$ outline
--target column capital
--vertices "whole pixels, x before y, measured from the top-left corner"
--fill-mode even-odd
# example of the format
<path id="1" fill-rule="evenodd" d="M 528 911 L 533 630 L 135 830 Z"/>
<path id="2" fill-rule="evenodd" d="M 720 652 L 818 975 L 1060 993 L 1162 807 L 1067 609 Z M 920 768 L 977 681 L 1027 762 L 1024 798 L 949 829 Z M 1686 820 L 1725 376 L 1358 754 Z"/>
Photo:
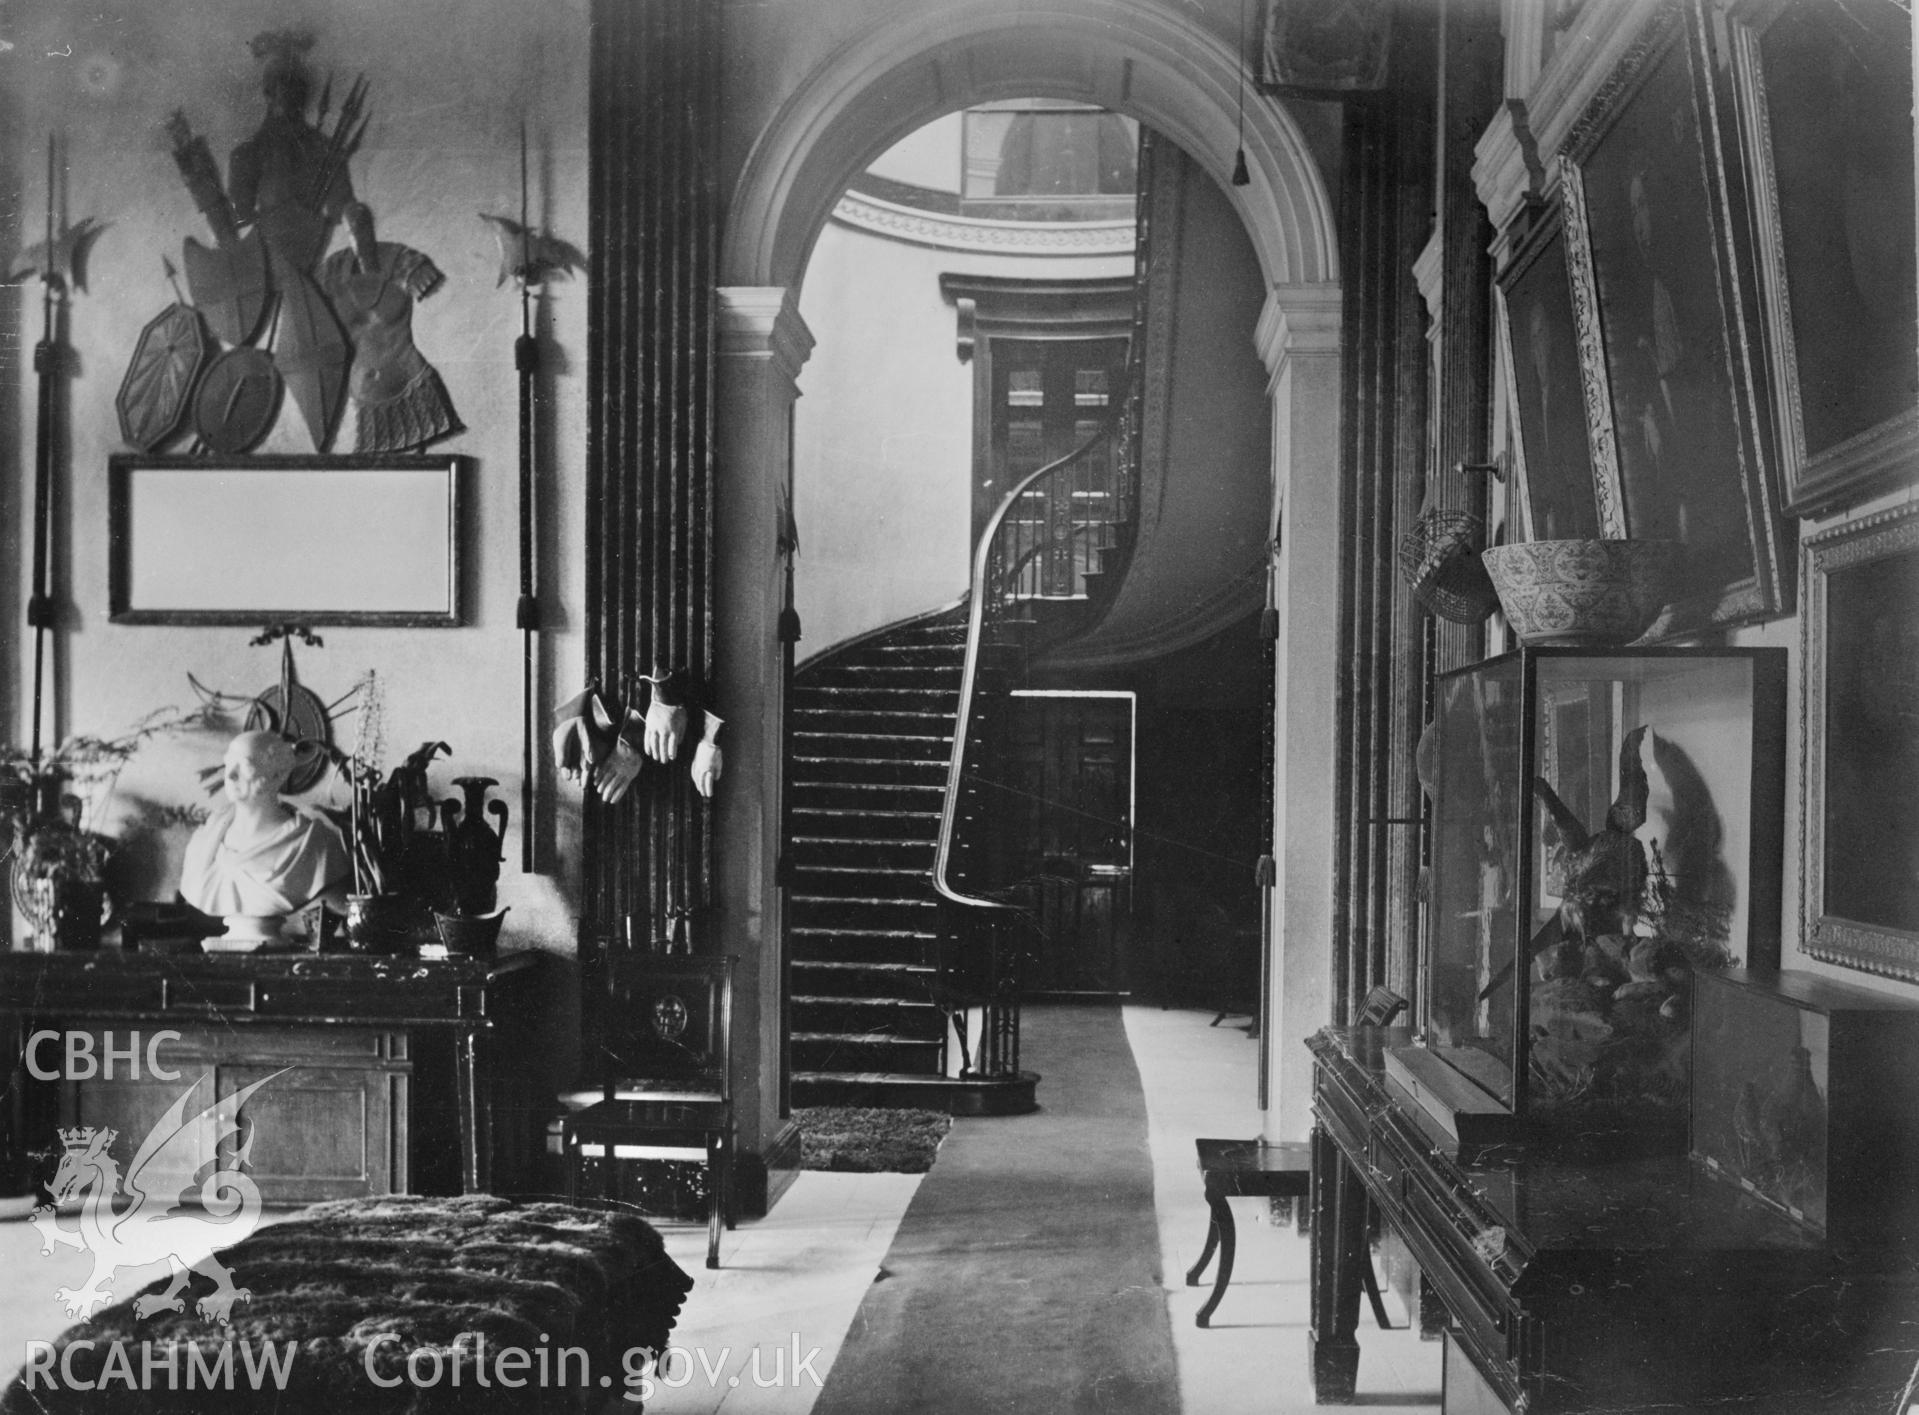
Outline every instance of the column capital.
<path id="1" fill-rule="evenodd" d="M 794 290 L 785 286 L 722 286 L 718 288 L 719 350 L 721 357 L 766 357 L 790 379 L 796 380 L 815 346 L 815 339 L 798 310 Z"/>
<path id="2" fill-rule="evenodd" d="M 1343 309 L 1341 285 L 1331 282 L 1274 284 L 1270 289 L 1255 329 L 1256 348 L 1269 373 L 1277 375 L 1289 356 L 1338 353 Z"/>

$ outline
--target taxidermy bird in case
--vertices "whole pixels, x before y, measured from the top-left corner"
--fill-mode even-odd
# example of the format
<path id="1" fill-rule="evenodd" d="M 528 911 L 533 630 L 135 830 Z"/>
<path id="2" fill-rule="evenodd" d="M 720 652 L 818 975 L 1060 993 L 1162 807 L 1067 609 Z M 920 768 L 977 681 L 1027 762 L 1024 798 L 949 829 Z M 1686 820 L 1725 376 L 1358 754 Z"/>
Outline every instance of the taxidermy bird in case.
<path id="1" fill-rule="evenodd" d="M 1648 729 L 1642 725 L 1627 733 L 1619 751 L 1619 786 L 1601 828 L 1590 832 L 1546 780 L 1535 776 L 1532 790 L 1547 813 L 1558 836 L 1558 846 L 1551 846 L 1553 872 L 1563 880 L 1559 908 L 1533 936 L 1530 952 L 1533 958 L 1577 939 L 1582 946 L 1604 935 L 1628 935 L 1641 908 L 1649 873 L 1644 848 L 1634 833 L 1646 822 L 1650 786 L 1640 752 Z M 1480 990 L 1481 1001 L 1490 996 L 1512 976 L 1516 964 L 1508 963 Z"/>

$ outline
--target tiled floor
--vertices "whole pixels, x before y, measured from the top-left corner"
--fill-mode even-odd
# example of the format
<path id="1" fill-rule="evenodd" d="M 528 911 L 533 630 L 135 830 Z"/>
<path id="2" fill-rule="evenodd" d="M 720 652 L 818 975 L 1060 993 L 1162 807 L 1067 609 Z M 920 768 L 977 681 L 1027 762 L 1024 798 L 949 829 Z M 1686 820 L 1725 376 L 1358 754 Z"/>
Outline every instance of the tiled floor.
<path id="1" fill-rule="evenodd" d="M 1203 1244 L 1207 1221 L 1193 1144 L 1195 1136 L 1251 1137 L 1259 1126 L 1253 1097 L 1255 1045 L 1234 1026 L 1209 1027 L 1209 1013 L 1134 1007 L 1125 1015 L 1148 1106 L 1161 1257 L 1182 1395 L 1182 1415 L 1306 1415 L 1315 1409 L 1305 1379 L 1308 1243 L 1291 1229 L 1274 1225 L 1263 1200 L 1234 1200 L 1240 1244 L 1234 1281 L 1209 1330 L 1196 1329 L 1193 1318 L 1209 1288 L 1186 1288 L 1183 1277 Z M 720 1271 L 703 1268 L 704 1229 L 682 1224 L 665 1229 L 668 1248 L 696 1281 L 676 1335 L 683 1346 L 644 1403 L 656 1415 L 807 1415 L 818 1390 L 811 1373 L 825 1377 L 864 1292 L 873 1280 L 919 1179 L 909 1175 L 803 1174 L 769 1217 L 726 1234 Z M 86 1259 L 77 1252 L 41 1257 L 38 1233 L 24 1222 L 0 1223 L 0 1383 L 19 1369 L 27 1340 L 50 1337 L 67 1325 L 52 1291 L 80 1275 Z M 1438 1403 L 1439 1348 L 1403 1330 L 1382 1333 L 1362 1321 L 1358 1404 L 1383 1413 L 1429 1411 Z M 1396 1321 L 1405 1317 L 1389 1294 Z"/>
<path id="2" fill-rule="evenodd" d="M 1307 1378 L 1309 1242 L 1290 1227 L 1276 1226 L 1264 1199 L 1231 1199 L 1239 1245 L 1232 1282 L 1208 1329 L 1195 1327 L 1196 1314 L 1211 1289 L 1211 1267 L 1201 1288 L 1184 1287 L 1184 1276 L 1203 1248 L 1208 1221 L 1193 1141 L 1198 1137 L 1251 1138 L 1259 1133 L 1255 1072 L 1256 1045 L 1239 1026 L 1209 1026 L 1210 1014 L 1129 1006 L 1124 1015 L 1147 1101 L 1164 1281 L 1179 1367 L 1183 1415 L 1308 1415 L 1316 1410 Z M 1440 1382 L 1440 1347 L 1405 1329 L 1406 1314 L 1390 1291 L 1386 1299 L 1396 1330 L 1381 1333 L 1364 1314 L 1358 1333 L 1361 1355 L 1355 1404 L 1398 1415 L 1437 1408 Z"/>

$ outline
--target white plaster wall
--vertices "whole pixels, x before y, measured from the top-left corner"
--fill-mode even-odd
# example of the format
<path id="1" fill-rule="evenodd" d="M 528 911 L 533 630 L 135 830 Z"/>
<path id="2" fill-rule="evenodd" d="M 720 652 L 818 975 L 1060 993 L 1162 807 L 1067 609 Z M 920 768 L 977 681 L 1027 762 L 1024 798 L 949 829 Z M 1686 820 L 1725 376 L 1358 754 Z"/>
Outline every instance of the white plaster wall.
<path id="1" fill-rule="evenodd" d="M 1751 882 L 1747 865 L 1752 853 L 1752 780 L 1753 729 L 1744 705 L 1750 700 L 1752 676 L 1743 663 L 1733 662 L 1662 672 L 1656 664 L 1641 682 L 1637 717 L 1659 737 L 1680 750 L 1697 771 L 1718 814 L 1721 836 L 1717 858 L 1730 875 L 1734 888 L 1730 901 L 1729 935 L 1742 958 L 1754 921 L 1750 902 Z M 1665 834 L 1674 793 L 1654 757 L 1648 806 L 1650 826 L 1641 836 Z M 1768 934 L 1771 921 L 1762 921 L 1759 938 Z M 1667 864 L 1675 864 L 1668 845 Z"/>
<path id="2" fill-rule="evenodd" d="M 873 162 L 869 171 L 878 176 L 956 195 L 962 190 L 963 120 L 961 113 L 952 113 L 925 124 L 902 139 Z"/>
<path id="3" fill-rule="evenodd" d="M 211 241 L 170 157 L 160 124 L 178 107 L 221 163 L 260 120 L 259 70 L 245 42 L 267 27 L 303 24 L 315 31 L 314 68 L 334 72 L 336 106 L 354 74 L 365 73 L 371 124 L 351 170 L 357 194 L 375 210 L 379 238 L 420 248 L 446 272 L 445 285 L 415 309 L 414 339 L 443 377 L 467 431 L 430 450 L 468 456 L 464 627 L 433 631 L 322 628 L 325 648 L 297 650 L 301 679 L 330 701 L 372 668 L 385 682 L 387 755 L 395 759 L 425 739 L 446 739 L 455 754 L 433 772 L 441 795 L 454 775 L 496 776 L 514 814 L 501 887 L 516 938 L 571 953 L 573 929 L 564 878 L 519 874 L 520 635 L 513 625 L 517 590 L 517 388 L 512 359 L 520 312 L 512 285 L 498 289 L 495 240 L 476 214 L 518 212 L 520 122 L 528 126 L 534 218 L 582 246 L 586 242 L 586 3 L 568 0 L 536 7 L 340 0 L 294 10 L 275 0 L 152 0 L 101 7 L 58 0 L 10 12 L 0 82 L 16 119 L 0 128 L 0 254 L 44 218 L 44 147 L 49 129 L 61 137 L 66 213 L 105 224 L 69 325 L 78 370 L 70 385 L 69 502 L 58 521 L 63 631 L 56 637 L 57 733 L 119 734 L 151 709 L 195 700 L 186 678 L 248 696 L 277 681 L 278 651 L 248 647 L 249 629 L 117 626 L 107 622 L 107 457 L 121 449 L 113 401 L 140 328 L 174 298 L 161 268 L 187 235 Z M 556 284 L 543 314 L 553 403 L 543 481 L 547 682 L 542 702 L 570 686 L 580 663 L 585 281 Z M 109 827 L 142 800 L 171 805 L 202 801 L 193 772 L 219 756 L 219 738 L 176 738 L 140 753 L 100 818 Z M 34 388 L 29 358 L 8 368 L 2 465 L 16 524 L 30 503 Z M 26 737 L 33 645 L 8 615 L 9 705 L 15 741 Z M 304 425 L 289 402 L 260 452 L 311 452 Z M 557 860 L 570 880 L 576 806 L 561 800 Z M 16 303 L 23 342 L 39 336 L 38 299 Z M 9 598 L 25 604 L 28 556 L 15 554 Z"/>
<path id="4" fill-rule="evenodd" d="M 795 413 L 795 508 L 801 546 L 794 592 L 803 627 L 802 660 L 856 634 L 956 602 L 968 585 L 974 369 L 958 359 L 956 312 L 940 295 L 942 272 L 1033 278 L 1104 278 L 1131 273 L 1131 257 L 1004 256 L 942 249 L 884 237 L 834 221 L 827 225 L 814 249 L 801 290 L 799 310 L 819 341 L 798 380 L 802 396 Z"/>

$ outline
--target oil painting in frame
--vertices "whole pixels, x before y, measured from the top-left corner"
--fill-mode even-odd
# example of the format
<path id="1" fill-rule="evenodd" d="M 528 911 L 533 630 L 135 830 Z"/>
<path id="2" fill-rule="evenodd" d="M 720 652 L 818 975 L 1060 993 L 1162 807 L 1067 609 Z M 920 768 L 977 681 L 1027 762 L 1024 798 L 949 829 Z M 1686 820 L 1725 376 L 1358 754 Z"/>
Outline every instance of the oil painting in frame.
<path id="1" fill-rule="evenodd" d="M 109 462 L 109 612 L 112 623 L 257 626 L 273 622 L 400 627 L 451 627 L 460 624 L 462 459 L 456 456 L 265 456 L 222 458 L 117 454 Z"/>
<path id="2" fill-rule="evenodd" d="M 1911 481 L 1919 448 L 1919 278 L 1914 270 L 1915 214 L 1911 16 L 1896 0 L 1822 0 L 1817 4 L 1743 0 L 1729 14 L 1728 34 L 1752 212 L 1786 508 L 1801 513 L 1850 505 L 1901 480 Z"/>
<path id="3" fill-rule="evenodd" d="M 1511 374 L 1517 435 L 1514 440 L 1531 539 L 1594 538 L 1601 534 L 1581 377 L 1579 354 L 1562 226 L 1555 212 L 1546 214 L 1499 279 L 1507 367 Z"/>
<path id="4" fill-rule="evenodd" d="M 1695 0 L 1675 0 L 1655 13 L 1574 126 L 1564 145 L 1561 192 L 1599 512 L 1604 535 L 1682 541 L 1688 548 L 1666 613 L 1648 636 L 1650 641 L 1790 612 L 1792 588 L 1756 392 L 1758 354 L 1738 313 L 1752 277 L 1731 227 L 1703 12 Z"/>
<path id="5" fill-rule="evenodd" d="M 1808 538 L 1803 553 L 1802 913 L 1805 950 L 1822 960 L 1919 981 L 1919 504 L 1907 504 Z"/>

